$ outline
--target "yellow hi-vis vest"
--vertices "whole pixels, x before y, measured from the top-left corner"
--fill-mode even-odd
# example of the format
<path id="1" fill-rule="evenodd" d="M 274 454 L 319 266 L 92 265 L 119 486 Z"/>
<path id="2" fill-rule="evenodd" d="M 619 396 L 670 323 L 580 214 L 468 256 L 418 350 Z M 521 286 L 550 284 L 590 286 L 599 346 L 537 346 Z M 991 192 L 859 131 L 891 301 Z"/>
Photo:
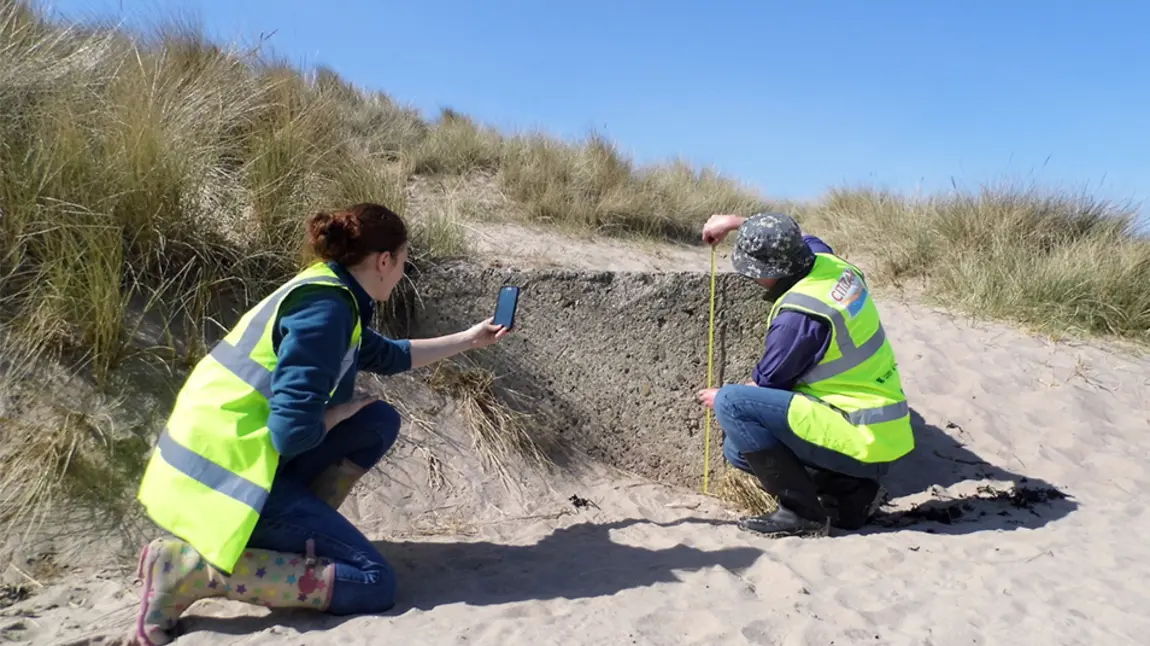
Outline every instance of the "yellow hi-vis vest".
<path id="1" fill-rule="evenodd" d="M 831 327 L 832 337 L 823 360 L 799 377 L 788 413 L 788 420 L 794 433 L 806 441 L 865 463 L 887 463 L 904 456 L 915 447 L 907 403 L 892 347 L 886 336 L 861 270 L 837 256 L 819 253 L 811 272 L 783 295 L 772 307 L 770 319 L 785 309 L 799 311 L 826 321 Z"/>
<path id="2" fill-rule="evenodd" d="M 273 332 L 279 308 L 287 295 L 302 285 L 327 285 L 353 293 L 326 264 L 316 263 L 295 276 L 244 314 L 234 328 L 194 368 L 182 388 L 142 478 L 137 497 L 155 524 L 192 545 L 211 564 L 229 575 L 245 548 L 268 496 L 279 461 L 268 430 L 272 377 L 277 361 L 273 345 Z M 362 331 L 358 310 L 356 324 L 335 387 L 357 361 Z"/>

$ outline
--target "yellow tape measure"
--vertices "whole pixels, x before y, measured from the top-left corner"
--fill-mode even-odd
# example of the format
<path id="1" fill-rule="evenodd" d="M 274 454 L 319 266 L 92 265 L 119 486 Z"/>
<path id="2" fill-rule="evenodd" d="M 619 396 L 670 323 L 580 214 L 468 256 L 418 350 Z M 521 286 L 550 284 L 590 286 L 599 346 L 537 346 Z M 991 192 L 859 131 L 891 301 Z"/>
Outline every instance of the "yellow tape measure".
<path id="1" fill-rule="evenodd" d="M 713 388 L 715 313 L 716 274 L 716 248 L 713 244 L 711 248 L 710 273 L 710 303 L 708 341 L 707 381 L 707 388 Z M 710 437 L 712 414 L 711 410 L 705 408 L 704 458 L 703 493 L 709 494 L 710 455 L 711 443 Z"/>

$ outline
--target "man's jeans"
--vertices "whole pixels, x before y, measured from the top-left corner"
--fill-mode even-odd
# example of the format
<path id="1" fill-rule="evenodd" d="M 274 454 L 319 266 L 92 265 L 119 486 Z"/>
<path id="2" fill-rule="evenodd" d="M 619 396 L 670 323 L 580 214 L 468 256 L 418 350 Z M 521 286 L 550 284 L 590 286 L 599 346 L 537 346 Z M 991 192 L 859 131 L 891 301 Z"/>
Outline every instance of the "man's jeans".
<path id="1" fill-rule="evenodd" d="M 311 492 L 310 485 L 326 468 L 347 458 L 368 470 L 383 458 L 396 441 L 401 421 L 398 411 L 386 403 L 375 401 L 332 429 L 319 446 L 280 464 L 267 501 L 249 542 L 249 547 L 291 553 L 303 553 L 307 539 L 314 539 L 315 555 L 335 560 L 335 578 L 329 612 L 338 615 L 379 613 L 387 610 L 395 604 L 397 582 L 392 568 L 366 537 L 341 514 Z"/>
<path id="2" fill-rule="evenodd" d="M 790 448 L 803 463 L 809 467 L 860 478 L 879 480 L 887 471 L 888 465 L 864 463 L 847 456 L 813 444 L 797 436 L 789 425 L 787 411 L 793 397 L 802 396 L 789 391 L 740 384 L 723 386 L 717 393 L 714 402 L 715 415 L 724 432 L 723 452 L 726 459 L 733 466 L 748 473 L 752 471 L 742 455 L 768 449 L 780 443 Z"/>

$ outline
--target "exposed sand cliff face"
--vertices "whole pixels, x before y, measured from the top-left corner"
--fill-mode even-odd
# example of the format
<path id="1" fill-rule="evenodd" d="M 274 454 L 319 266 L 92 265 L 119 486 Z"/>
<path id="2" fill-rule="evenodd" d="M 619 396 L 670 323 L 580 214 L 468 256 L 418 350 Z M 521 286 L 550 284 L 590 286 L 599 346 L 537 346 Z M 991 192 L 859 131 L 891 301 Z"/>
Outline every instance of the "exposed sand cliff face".
<path id="1" fill-rule="evenodd" d="M 491 351 L 475 357 L 477 363 L 494 371 L 502 384 L 526 396 L 526 403 L 547 414 L 567 444 L 593 459 L 664 483 L 698 488 L 703 474 L 704 409 L 695 401 L 695 391 L 706 386 L 709 304 L 709 276 L 696 273 L 586 272 L 547 270 L 476 269 L 465 264 L 437 269 L 418 280 L 422 306 L 411 322 L 419 337 L 444 333 L 491 315 L 496 291 L 506 283 L 522 287 L 516 331 Z M 762 351 L 769 304 L 761 287 L 734 274 L 719 274 L 716 283 L 715 383 L 745 381 Z M 712 468 L 720 467 L 719 428 L 712 424 Z"/>

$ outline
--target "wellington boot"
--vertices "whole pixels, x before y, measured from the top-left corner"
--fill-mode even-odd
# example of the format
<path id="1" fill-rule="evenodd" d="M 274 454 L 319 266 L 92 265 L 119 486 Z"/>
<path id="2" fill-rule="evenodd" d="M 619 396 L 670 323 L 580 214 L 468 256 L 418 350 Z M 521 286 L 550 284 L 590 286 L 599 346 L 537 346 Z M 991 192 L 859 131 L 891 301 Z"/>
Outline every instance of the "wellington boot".
<path id="1" fill-rule="evenodd" d="M 356 483 L 367 471 L 351 460 L 344 459 L 340 463 L 330 466 L 319 475 L 311 485 L 311 490 L 317 497 L 326 502 L 334 509 L 339 509 Z"/>
<path id="2" fill-rule="evenodd" d="M 884 500 L 886 492 L 876 480 L 860 478 L 827 471 L 817 471 L 814 477 L 820 500 L 830 516 L 832 526 L 843 529 L 856 530 L 864 526 L 878 510 Z"/>
<path id="3" fill-rule="evenodd" d="M 141 551 L 138 574 L 143 583 L 135 638 L 140 646 L 158 646 L 169 643 L 177 637 L 179 618 L 187 608 L 198 600 L 219 597 L 275 608 L 306 607 L 325 612 L 330 604 L 335 566 L 330 560 L 257 549 L 246 550 L 237 563 L 231 576 L 225 575 L 209 564 L 186 542 L 172 538 L 161 538 L 153 541 Z"/>
<path id="4" fill-rule="evenodd" d="M 779 508 L 768 514 L 740 519 L 739 524 L 741 528 L 773 537 L 794 536 L 826 536 L 829 532 L 829 517 L 819 500 L 814 482 L 804 466 L 787 446 L 780 444 L 765 450 L 743 454 L 744 458 L 766 492 L 776 498 Z"/>
<path id="5" fill-rule="evenodd" d="M 784 537 L 788 536 L 807 537 L 819 537 L 828 535 L 828 523 L 813 521 L 803 518 L 787 508 L 781 506 L 773 512 L 767 514 L 742 518 L 737 522 L 740 528 L 770 537 Z"/>

